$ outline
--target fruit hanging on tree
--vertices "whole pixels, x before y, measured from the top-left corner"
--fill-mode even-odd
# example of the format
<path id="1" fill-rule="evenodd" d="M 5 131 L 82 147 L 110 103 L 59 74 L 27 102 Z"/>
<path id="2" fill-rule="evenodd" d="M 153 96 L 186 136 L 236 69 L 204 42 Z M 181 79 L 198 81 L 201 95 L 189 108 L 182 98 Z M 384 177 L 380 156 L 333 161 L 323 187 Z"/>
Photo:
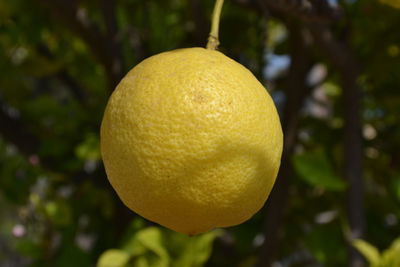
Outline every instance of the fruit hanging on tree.
<path id="1" fill-rule="evenodd" d="M 121 199 L 128 207 L 143 217 L 176 231 L 193 235 L 216 228 L 237 225 L 247 220 L 263 206 L 274 184 L 280 164 L 283 138 L 278 114 L 271 98 L 265 89 L 249 70 L 216 50 L 218 43 L 218 30 L 219 16 L 223 1 L 217 0 L 209 42 L 207 48 L 190 48 L 165 52 L 146 59 L 131 70 L 122 80 L 112 95 L 106 109 L 101 128 L 101 150 L 108 178 Z"/>

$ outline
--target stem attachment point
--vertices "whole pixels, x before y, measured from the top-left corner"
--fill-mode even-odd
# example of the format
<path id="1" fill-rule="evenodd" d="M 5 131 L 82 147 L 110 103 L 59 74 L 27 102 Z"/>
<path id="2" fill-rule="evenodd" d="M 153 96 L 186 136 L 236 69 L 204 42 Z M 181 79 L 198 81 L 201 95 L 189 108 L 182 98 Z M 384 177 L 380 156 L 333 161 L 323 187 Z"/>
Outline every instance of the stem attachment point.
<path id="1" fill-rule="evenodd" d="M 211 30 L 209 35 L 208 42 L 206 48 L 211 50 L 215 50 L 218 48 L 219 42 L 219 28 L 220 16 L 224 0 L 216 0 L 214 8 L 212 17 Z"/>

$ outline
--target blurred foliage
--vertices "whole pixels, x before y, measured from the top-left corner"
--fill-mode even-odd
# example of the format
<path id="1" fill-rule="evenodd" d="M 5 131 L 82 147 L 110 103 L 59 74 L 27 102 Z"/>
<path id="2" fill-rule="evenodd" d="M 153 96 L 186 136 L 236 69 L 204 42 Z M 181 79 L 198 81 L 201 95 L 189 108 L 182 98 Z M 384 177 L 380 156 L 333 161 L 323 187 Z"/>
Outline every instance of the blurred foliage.
<path id="1" fill-rule="evenodd" d="M 399 239 L 394 240 L 390 247 L 385 250 L 381 253 L 379 252 L 377 248 L 365 241 L 361 240 L 354 240 L 353 244 L 367 259 L 369 262 L 371 267 L 385 267 L 400 266 L 400 237 Z"/>
<path id="2" fill-rule="evenodd" d="M 0 110 L 22 127 L 0 123 L 0 266 L 144 266 L 254 266 L 264 239 L 264 209 L 242 225 L 193 237 L 184 236 L 155 225 L 128 211 L 117 197 L 106 179 L 99 152 L 99 127 L 106 102 L 110 93 L 110 74 L 96 49 L 105 44 L 87 42 L 91 32 L 81 33 L 63 14 L 50 7 L 56 3 L 79 3 L 76 16 L 97 26 L 97 31 L 107 37 L 108 30 L 103 9 L 96 0 L 46 1 L 0 0 Z M 338 2 L 344 10 L 344 18 L 334 27 L 338 35 L 350 34 L 344 25 L 352 25 L 350 38 L 354 56 L 361 62 L 362 72 L 358 81 L 363 91 L 363 138 L 366 215 L 366 237 L 373 245 L 357 240 L 355 245 L 374 266 L 398 266 L 398 240 L 382 254 L 378 251 L 389 246 L 394 237 L 400 236 L 400 129 L 399 124 L 400 88 L 400 6 L 398 0 L 355 0 Z M 343 158 L 343 103 L 339 77 L 333 66 L 312 43 L 313 70 L 309 74 L 310 86 L 314 87 L 301 112 L 297 142 L 291 159 L 294 169 L 282 237 L 283 243 L 276 260 L 281 266 L 345 266 L 347 254 L 346 183 L 342 178 Z M 116 40 L 120 47 L 123 73 L 148 56 L 170 49 L 205 45 L 209 24 L 208 19 L 215 1 L 153 0 L 120 0 L 114 9 L 117 29 Z M 268 88 L 281 112 L 285 100 L 291 52 L 289 48 L 291 33 L 284 22 L 294 19 L 288 16 L 279 19 L 272 16 L 267 20 L 257 8 L 242 5 L 245 1 L 225 1 L 221 24 L 221 51 L 248 67 Z M 13 135 L 3 134 L 13 127 Z"/>
<path id="3" fill-rule="evenodd" d="M 202 266 L 207 261 L 211 254 L 213 240 L 223 232 L 215 230 L 195 237 L 190 237 L 182 234 L 174 233 L 169 230 L 156 227 L 148 227 L 143 229 L 136 229 L 135 234 L 125 241 L 121 249 L 109 249 L 102 254 L 97 264 L 100 267 L 121 267 L 125 266 L 146 267 L 154 266 L 159 267 L 169 266 L 190 267 Z M 136 220 L 132 228 L 136 228 L 144 225 L 140 220 Z"/>

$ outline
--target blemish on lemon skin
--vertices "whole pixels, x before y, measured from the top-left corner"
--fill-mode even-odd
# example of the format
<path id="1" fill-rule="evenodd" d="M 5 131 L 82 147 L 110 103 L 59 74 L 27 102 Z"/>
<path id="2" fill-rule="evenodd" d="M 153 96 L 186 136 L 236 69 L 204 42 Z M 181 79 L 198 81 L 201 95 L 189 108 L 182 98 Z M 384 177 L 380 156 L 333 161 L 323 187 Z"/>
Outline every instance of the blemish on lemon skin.
<path id="1" fill-rule="evenodd" d="M 203 103 L 208 103 L 209 101 L 208 102 L 208 97 L 202 92 L 198 90 L 193 93 L 193 100 L 194 102 L 202 104 Z"/>

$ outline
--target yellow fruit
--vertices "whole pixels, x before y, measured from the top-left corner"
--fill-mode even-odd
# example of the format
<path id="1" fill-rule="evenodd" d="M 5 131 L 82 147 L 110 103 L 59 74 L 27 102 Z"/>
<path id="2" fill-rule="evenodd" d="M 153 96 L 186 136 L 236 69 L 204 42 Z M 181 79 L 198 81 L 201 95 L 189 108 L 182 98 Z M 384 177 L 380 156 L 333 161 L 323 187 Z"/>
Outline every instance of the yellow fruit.
<path id="1" fill-rule="evenodd" d="M 214 228 L 237 225 L 247 220 L 262 207 L 270 192 L 279 169 L 283 138 L 279 118 L 273 102 L 265 89 L 246 68 L 217 51 L 200 48 L 189 48 L 162 53 L 149 58 L 140 63 L 125 76 L 112 95 L 107 106 L 101 128 L 101 149 L 106 171 L 110 182 L 124 203 L 132 210 L 144 217 L 176 231 L 188 234 L 197 234 Z"/>

